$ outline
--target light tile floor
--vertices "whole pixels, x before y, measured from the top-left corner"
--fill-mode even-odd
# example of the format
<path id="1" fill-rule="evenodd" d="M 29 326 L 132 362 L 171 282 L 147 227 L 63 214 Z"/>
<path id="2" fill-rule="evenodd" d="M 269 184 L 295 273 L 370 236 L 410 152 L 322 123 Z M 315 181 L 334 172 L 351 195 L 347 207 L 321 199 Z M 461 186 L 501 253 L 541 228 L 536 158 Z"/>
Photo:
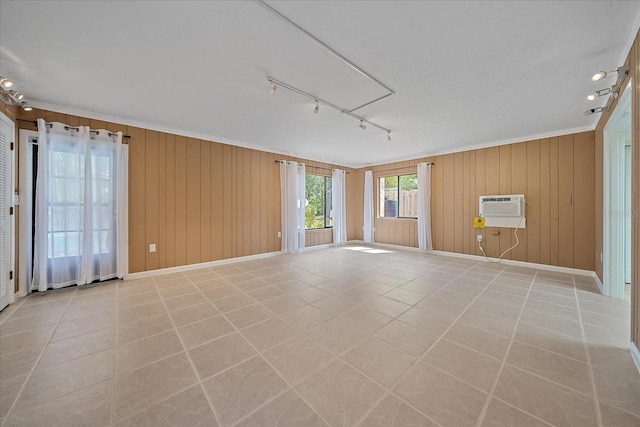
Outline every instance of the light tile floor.
<path id="1" fill-rule="evenodd" d="M 327 426 L 640 426 L 640 376 L 629 355 L 629 304 L 600 296 L 591 278 L 420 253 L 349 246 L 243 262 L 138 280 L 50 292 L 25 298 L 0 313 L 0 417 L 3 426 L 236 426 Z"/>

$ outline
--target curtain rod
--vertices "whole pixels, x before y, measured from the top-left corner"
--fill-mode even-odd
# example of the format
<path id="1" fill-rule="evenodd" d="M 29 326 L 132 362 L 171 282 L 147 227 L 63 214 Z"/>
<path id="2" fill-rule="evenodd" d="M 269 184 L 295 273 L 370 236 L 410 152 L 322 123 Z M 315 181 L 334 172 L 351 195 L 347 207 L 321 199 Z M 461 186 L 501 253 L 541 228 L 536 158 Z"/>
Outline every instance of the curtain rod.
<path id="1" fill-rule="evenodd" d="M 36 126 L 37 126 L 37 121 L 28 120 L 24 119 L 16 119 L 19 121 L 30 123 L 31 123 Z M 65 125 L 64 127 L 66 131 L 67 130 L 73 129 L 77 131 L 79 128 L 77 127 Z M 45 122 L 46 126 L 48 127 L 52 127 L 53 123 L 47 122 Z M 89 131 L 93 133 L 98 133 L 98 130 L 90 129 Z M 108 132 L 109 136 L 113 136 L 117 134 L 116 133 Z M 123 138 L 131 138 L 131 136 L 127 135 L 123 135 Z"/>
<path id="2" fill-rule="evenodd" d="M 310 165 L 305 165 L 305 167 L 307 167 L 319 169 L 331 171 L 336 170 L 334 169 L 328 168 L 316 166 Z M 275 160 L 275 163 L 279 163 L 286 162 L 286 160 Z M 347 171 L 345 172 L 348 174 L 351 172 Z"/>
<path id="3" fill-rule="evenodd" d="M 410 168 L 417 167 L 417 165 L 413 166 L 409 166 L 392 168 L 379 170 L 373 170 L 374 173 L 381 172 L 392 171 L 397 170 Z M 431 165 L 435 165 L 435 163 L 433 162 L 425 162 L 426 164 Z"/>

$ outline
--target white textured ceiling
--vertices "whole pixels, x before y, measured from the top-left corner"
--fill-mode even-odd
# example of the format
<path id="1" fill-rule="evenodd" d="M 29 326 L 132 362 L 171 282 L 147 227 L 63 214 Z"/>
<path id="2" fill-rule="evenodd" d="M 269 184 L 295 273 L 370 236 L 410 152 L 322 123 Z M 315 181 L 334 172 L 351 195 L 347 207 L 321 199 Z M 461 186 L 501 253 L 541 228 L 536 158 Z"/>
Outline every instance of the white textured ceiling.
<path id="1" fill-rule="evenodd" d="M 313 115 L 313 102 L 280 88 L 274 97 L 269 96 L 268 74 L 342 107 L 352 108 L 386 93 L 381 88 L 348 67 L 260 5 L 251 1 L 168 2 L 106 2 L 0 1 L 0 74 L 13 80 L 34 106 L 356 167 L 499 143 L 593 128 L 599 115 L 584 116 L 583 112 L 607 101 L 588 102 L 585 95 L 613 83 L 614 78 L 596 85 L 589 77 L 597 70 L 617 67 L 637 29 L 639 1 L 468 2 L 398 1 L 268 1 L 270 5 L 396 91 L 395 95 L 358 111 L 368 119 L 392 130 L 392 143 L 387 142 L 385 133 L 370 126 L 360 130 L 358 121 L 325 107 Z"/>

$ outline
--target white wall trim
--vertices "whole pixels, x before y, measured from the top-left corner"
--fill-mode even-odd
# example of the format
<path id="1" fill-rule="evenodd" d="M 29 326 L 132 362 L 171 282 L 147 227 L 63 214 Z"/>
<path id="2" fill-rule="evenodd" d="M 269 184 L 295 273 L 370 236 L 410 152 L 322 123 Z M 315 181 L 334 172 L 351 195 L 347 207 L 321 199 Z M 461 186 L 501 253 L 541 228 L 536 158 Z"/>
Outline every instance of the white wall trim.
<path id="1" fill-rule="evenodd" d="M 595 280 L 601 294 L 604 295 L 604 286 L 597 274 L 596 272 L 593 272 L 593 276 Z"/>
<path id="2" fill-rule="evenodd" d="M 320 245 L 315 245 L 303 248 L 298 252 L 304 252 L 327 248 L 333 247 L 336 245 L 332 244 L 322 244 Z"/>
<path id="3" fill-rule="evenodd" d="M 88 110 L 65 106 L 57 104 L 37 101 L 31 101 L 30 105 L 35 108 L 45 110 L 67 114 L 129 126 L 187 137 L 197 139 L 229 145 L 252 149 L 259 151 L 300 158 L 310 162 L 316 159 L 310 159 L 301 153 L 291 152 L 283 150 L 276 150 L 270 147 L 240 141 L 228 138 L 224 138 L 211 134 L 190 131 L 143 121 L 105 114 Z M 332 162 L 327 162 L 334 165 L 352 169 L 355 167 L 349 165 Z"/>
<path id="4" fill-rule="evenodd" d="M 640 374 L 640 352 L 638 348 L 634 342 L 630 342 L 630 349 L 632 358 Z"/>
<path id="5" fill-rule="evenodd" d="M 273 257 L 283 255 L 279 250 L 278 252 L 270 252 L 254 255 L 230 258 L 226 259 L 186 265 L 146 271 L 126 274 L 124 280 L 132 280 L 177 272 L 181 272 L 204 268 L 224 265 L 247 261 Z"/>
<path id="6" fill-rule="evenodd" d="M 520 261 L 502 259 L 501 264 L 533 268 L 549 271 L 566 273 L 584 276 L 594 277 L 601 290 L 601 284 L 594 271 L 557 266 Z M 366 243 L 361 240 L 350 240 L 349 243 L 387 247 L 414 252 L 429 253 L 437 255 L 447 256 L 457 258 L 468 259 L 478 261 L 483 261 L 485 257 L 476 255 L 464 254 L 435 250 L 424 252 L 417 248 L 398 245 L 394 245 L 381 243 Z M 497 261 L 497 258 L 488 258 L 492 261 Z"/>
<path id="7" fill-rule="evenodd" d="M 254 255 L 237 257 L 207 262 L 166 268 L 126 274 L 124 280 L 132 280 L 166 274 L 193 270 L 198 269 L 218 266 L 259 259 L 274 257 L 274 256 L 287 255 L 280 251 L 275 252 L 270 252 Z M 325 244 L 306 247 L 298 252 L 305 252 L 332 247 L 332 244 Z"/>
<path id="8" fill-rule="evenodd" d="M 188 137 L 261 151 L 300 158 L 313 161 L 318 159 L 311 159 L 300 153 L 275 150 L 273 148 L 226 138 L 222 138 L 215 135 L 195 132 L 127 118 L 51 103 L 36 101 L 30 101 L 31 106 L 35 108 L 68 114 L 130 126 Z M 557 130 L 541 133 L 516 137 L 472 145 L 458 147 L 431 152 L 419 153 L 407 157 L 393 158 L 382 164 L 386 164 L 434 156 L 462 152 L 497 146 L 513 144 L 528 141 L 578 133 L 594 130 L 598 121 L 594 119 L 594 123 L 584 126 Z M 329 163 L 339 166 L 352 169 L 358 169 L 380 165 L 382 163 L 366 164 L 355 163 L 349 164 L 342 164 L 335 161 Z"/>
<path id="9" fill-rule="evenodd" d="M 390 244 L 374 242 L 365 242 L 362 240 L 349 240 L 346 244 L 360 244 L 364 245 L 373 246 L 385 247 L 393 249 L 414 252 L 429 253 L 433 251 L 428 252 L 422 251 L 418 248 L 414 247 L 410 247 L 399 245 Z"/>
<path id="10" fill-rule="evenodd" d="M 632 25 L 630 33 L 624 47 L 622 51 L 621 57 L 619 61 L 615 66 L 622 66 L 629 55 L 634 42 L 637 35 L 640 30 L 640 10 L 639 10 Z"/>
<path id="11" fill-rule="evenodd" d="M 526 267 L 549 271 L 566 273 L 584 276 L 593 276 L 596 272 L 586 270 L 542 264 L 515 260 L 502 259 L 500 263 L 507 265 Z M 433 253 L 448 256 L 482 261 L 485 257 L 476 255 L 462 254 L 434 250 Z M 488 259 L 492 261 L 498 261 L 498 259 L 489 257 Z"/>

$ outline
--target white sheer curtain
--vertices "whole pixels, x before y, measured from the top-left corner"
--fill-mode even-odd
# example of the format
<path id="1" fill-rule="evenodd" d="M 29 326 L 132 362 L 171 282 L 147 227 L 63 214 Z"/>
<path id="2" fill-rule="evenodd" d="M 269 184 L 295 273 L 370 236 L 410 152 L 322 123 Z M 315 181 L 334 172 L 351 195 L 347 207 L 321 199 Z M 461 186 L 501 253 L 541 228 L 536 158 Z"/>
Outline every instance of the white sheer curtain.
<path id="1" fill-rule="evenodd" d="M 280 167 L 281 205 L 282 227 L 282 251 L 286 253 L 296 252 L 305 247 L 305 204 L 306 200 L 305 169 L 305 165 L 294 161 L 281 161 Z"/>
<path id="2" fill-rule="evenodd" d="M 364 242 L 374 242 L 374 212 L 373 175 L 373 171 L 365 171 L 364 190 L 364 215 L 363 238 Z"/>
<path id="3" fill-rule="evenodd" d="M 76 128 L 59 123 L 48 126 L 41 118 L 38 122 L 38 152 L 36 184 L 33 289 L 43 291 L 49 288 L 58 288 L 74 284 L 83 285 L 94 281 L 122 277 L 126 274 L 128 253 L 127 230 L 127 187 L 128 147 L 122 144 L 122 133 L 111 133 L 103 129 L 92 133 L 88 127 L 80 126 Z"/>
<path id="4" fill-rule="evenodd" d="M 341 245 L 347 243 L 346 212 L 346 174 L 345 170 L 335 169 L 332 172 L 332 201 L 333 223 L 333 245 Z"/>
<path id="5" fill-rule="evenodd" d="M 431 220 L 430 203 L 431 193 L 430 189 L 431 173 L 431 164 L 425 163 L 421 163 L 417 165 L 418 177 L 418 241 L 419 249 L 425 251 L 432 250 Z"/>

